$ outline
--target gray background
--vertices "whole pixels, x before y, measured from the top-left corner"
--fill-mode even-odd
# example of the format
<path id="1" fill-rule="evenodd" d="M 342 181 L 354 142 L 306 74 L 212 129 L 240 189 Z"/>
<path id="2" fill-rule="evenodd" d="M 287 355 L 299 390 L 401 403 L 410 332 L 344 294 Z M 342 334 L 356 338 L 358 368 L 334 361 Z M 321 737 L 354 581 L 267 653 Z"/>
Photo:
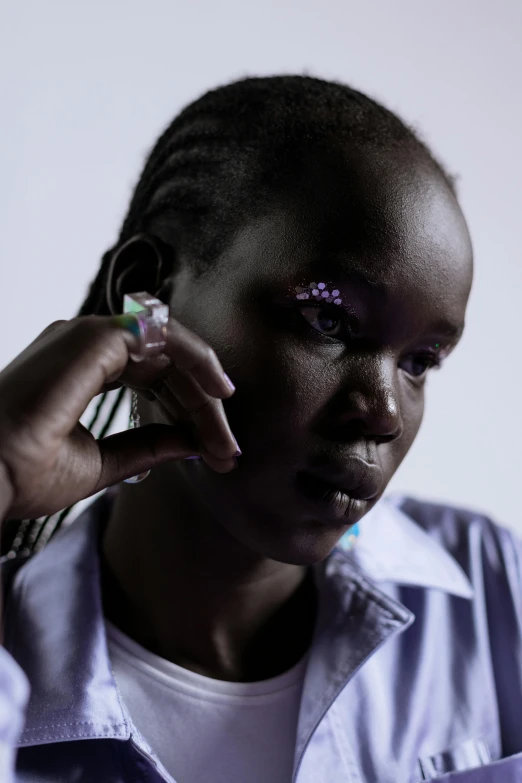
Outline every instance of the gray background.
<path id="1" fill-rule="evenodd" d="M 430 377 L 426 418 L 416 443 L 391 485 L 391 489 L 483 510 L 522 533 L 519 503 L 521 422 L 519 341 L 521 276 L 520 247 L 522 160 L 521 151 L 522 3 L 518 0 L 364 0 L 299 0 L 218 0 L 141 0 L 13 2 L 3 8 L 0 37 L 2 127 L 0 215 L 1 302 L 4 330 L 0 348 L 0 366 L 4 365 L 52 319 L 72 317 L 105 249 L 113 242 L 144 157 L 160 131 L 184 104 L 211 87 L 241 76 L 305 71 L 314 75 L 343 80 L 381 100 L 415 126 L 459 180 L 460 198 L 471 228 L 476 254 L 476 275 L 465 338 L 444 368 Z"/>

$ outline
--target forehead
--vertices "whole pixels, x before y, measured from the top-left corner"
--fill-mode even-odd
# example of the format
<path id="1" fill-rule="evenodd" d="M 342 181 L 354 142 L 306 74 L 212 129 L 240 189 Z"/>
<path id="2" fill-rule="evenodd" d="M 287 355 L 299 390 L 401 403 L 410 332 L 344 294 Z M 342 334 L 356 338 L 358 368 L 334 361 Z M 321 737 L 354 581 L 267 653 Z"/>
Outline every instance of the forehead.
<path id="1" fill-rule="evenodd" d="M 387 301 L 401 299 L 405 307 L 409 298 L 419 306 L 429 304 L 432 309 L 439 301 L 446 311 L 453 309 L 455 318 L 462 317 L 471 281 L 472 251 L 466 223 L 453 193 L 434 164 L 421 154 L 398 149 L 383 151 L 353 151 L 345 155 L 328 152 L 314 154 L 305 160 L 297 182 L 283 194 L 274 198 L 271 209 L 262 217 L 250 223 L 241 231 L 227 254 L 239 277 L 298 283 L 319 279 L 341 285 L 345 283 L 360 288 L 360 281 L 365 277 L 374 284 L 369 289 L 384 307 Z"/>

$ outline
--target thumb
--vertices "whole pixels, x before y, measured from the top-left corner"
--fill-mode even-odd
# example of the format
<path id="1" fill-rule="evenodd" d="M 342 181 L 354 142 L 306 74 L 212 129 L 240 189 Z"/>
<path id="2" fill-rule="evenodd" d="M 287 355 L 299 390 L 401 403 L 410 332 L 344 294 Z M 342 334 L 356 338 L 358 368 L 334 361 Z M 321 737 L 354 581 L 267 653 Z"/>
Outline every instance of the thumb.
<path id="1" fill-rule="evenodd" d="M 181 431 L 176 426 L 161 424 L 150 424 L 102 438 L 98 441 L 102 462 L 101 474 L 96 492 L 132 476 L 145 472 L 167 461 L 183 459 L 188 456 L 200 454 L 194 442 L 194 437 L 187 433 L 186 428 Z"/>

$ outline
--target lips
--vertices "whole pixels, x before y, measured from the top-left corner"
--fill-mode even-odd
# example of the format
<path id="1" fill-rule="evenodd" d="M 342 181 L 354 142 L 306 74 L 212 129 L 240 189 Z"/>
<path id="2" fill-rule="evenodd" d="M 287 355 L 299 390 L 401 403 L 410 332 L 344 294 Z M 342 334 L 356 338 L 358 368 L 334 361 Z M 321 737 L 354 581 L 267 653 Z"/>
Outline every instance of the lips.
<path id="1" fill-rule="evenodd" d="M 380 491 L 384 481 L 382 469 L 377 463 L 367 461 L 361 457 L 351 454 L 340 463 L 324 464 L 320 467 L 314 468 L 308 471 L 311 475 L 328 482 L 341 491 L 357 499 L 369 499 L 375 497 Z"/>
<path id="2" fill-rule="evenodd" d="M 341 463 L 323 463 L 321 467 L 299 471 L 297 475 L 297 486 L 301 493 L 310 500 L 321 505 L 336 517 L 349 517 L 362 516 L 366 508 L 366 502 L 379 495 L 383 488 L 384 480 L 382 469 L 377 463 L 369 462 L 358 456 L 347 456 Z"/>

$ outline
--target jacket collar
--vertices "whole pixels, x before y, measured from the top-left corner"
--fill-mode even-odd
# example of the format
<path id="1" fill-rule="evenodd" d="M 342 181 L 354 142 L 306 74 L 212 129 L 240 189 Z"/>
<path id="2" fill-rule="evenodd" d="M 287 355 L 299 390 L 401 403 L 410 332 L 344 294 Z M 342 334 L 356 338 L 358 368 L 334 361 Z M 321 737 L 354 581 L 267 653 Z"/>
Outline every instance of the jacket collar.
<path id="1" fill-rule="evenodd" d="M 363 519 L 355 549 L 346 552 L 340 545 L 325 562 L 316 568 L 320 600 L 319 616 L 306 674 L 299 717 L 293 777 L 295 781 L 306 748 L 314 731 L 330 706 L 350 679 L 379 648 L 409 627 L 415 618 L 411 611 L 380 588 L 383 583 L 433 588 L 465 598 L 471 598 L 473 594 L 471 584 L 458 564 L 441 546 L 400 509 L 401 497 L 382 499 Z"/>
<path id="2" fill-rule="evenodd" d="M 154 754 L 132 724 L 119 695 L 110 667 L 102 610 L 98 552 L 101 524 L 110 511 L 111 493 L 103 494 L 71 525 L 19 571 L 12 586 L 6 611 L 5 645 L 26 672 L 32 686 L 21 746 L 90 738 L 131 739 L 154 760 Z M 413 623 L 414 616 L 408 609 L 381 590 L 377 583 L 384 580 L 435 588 L 468 598 L 472 588 L 456 562 L 392 502 L 382 500 L 365 518 L 356 555 L 338 550 L 316 568 L 320 597 L 320 613 L 306 677 L 296 759 L 301 755 L 312 731 L 345 682 L 380 645 Z"/>
<path id="3" fill-rule="evenodd" d="M 400 585 L 407 585 L 437 589 L 453 595 L 467 599 L 473 598 L 474 593 L 471 583 L 462 568 L 446 549 L 401 509 L 404 497 L 397 495 L 388 497 L 378 502 L 359 524 L 360 532 L 352 556 L 363 570 L 375 583 L 390 582 Z"/>

